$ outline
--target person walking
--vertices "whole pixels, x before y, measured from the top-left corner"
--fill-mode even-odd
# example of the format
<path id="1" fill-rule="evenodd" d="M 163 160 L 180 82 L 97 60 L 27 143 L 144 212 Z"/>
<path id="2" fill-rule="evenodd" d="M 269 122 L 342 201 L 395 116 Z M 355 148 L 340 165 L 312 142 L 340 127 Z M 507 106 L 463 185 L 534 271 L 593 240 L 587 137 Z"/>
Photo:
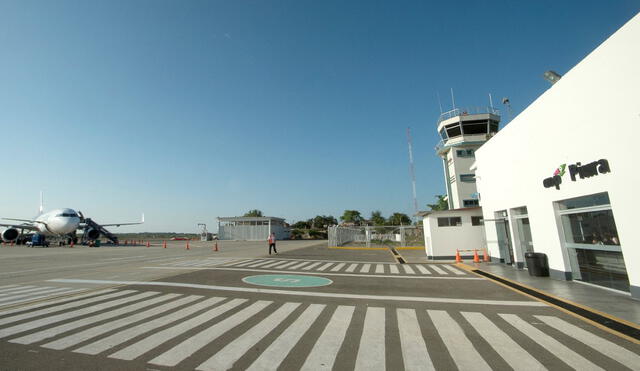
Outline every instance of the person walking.
<path id="1" fill-rule="evenodd" d="M 274 253 L 277 254 L 278 254 L 276 248 L 276 238 L 275 233 L 272 232 L 268 238 L 269 250 L 269 255 L 271 255 L 271 249 L 273 248 Z"/>

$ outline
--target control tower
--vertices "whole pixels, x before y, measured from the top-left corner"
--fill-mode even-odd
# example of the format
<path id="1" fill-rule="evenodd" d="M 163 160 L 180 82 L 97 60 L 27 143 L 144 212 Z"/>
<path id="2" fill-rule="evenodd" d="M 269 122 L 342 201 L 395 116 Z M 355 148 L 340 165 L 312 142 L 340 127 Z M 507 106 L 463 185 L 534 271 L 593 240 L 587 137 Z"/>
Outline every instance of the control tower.
<path id="1" fill-rule="evenodd" d="M 500 119 L 498 110 L 492 107 L 466 109 L 458 108 L 441 114 L 437 123 L 437 129 L 442 140 L 436 147 L 436 151 L 443 161 L 449 208 L 454 209 L 479 206 L 479 198 L 477 193 L 476 182 L 474 171 L 470 170 L 475 161 L 475 150 L 487 141 L 498 132 Z"/>

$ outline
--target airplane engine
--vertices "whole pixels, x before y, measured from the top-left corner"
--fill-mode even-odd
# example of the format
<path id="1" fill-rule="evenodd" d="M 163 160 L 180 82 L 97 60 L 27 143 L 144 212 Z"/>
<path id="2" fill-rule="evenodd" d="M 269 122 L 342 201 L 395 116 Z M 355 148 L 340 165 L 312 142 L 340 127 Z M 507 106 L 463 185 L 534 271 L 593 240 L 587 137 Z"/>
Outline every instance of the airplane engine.
<path id="1" fill-rule="evenodd" d="M 85 233 L 88 239 L 93 240 L 99 238 L 100 234 L 99 230 L 93 228 L 89 228 Z"/>
<path id="2" fill-rule="evenodd" d="M 19 236 L 19 232 L 17 229 L 13 228 L 8 228 L 2 232 L 0 236 L 3 241 L 8 242 L 16 240 Z"/>

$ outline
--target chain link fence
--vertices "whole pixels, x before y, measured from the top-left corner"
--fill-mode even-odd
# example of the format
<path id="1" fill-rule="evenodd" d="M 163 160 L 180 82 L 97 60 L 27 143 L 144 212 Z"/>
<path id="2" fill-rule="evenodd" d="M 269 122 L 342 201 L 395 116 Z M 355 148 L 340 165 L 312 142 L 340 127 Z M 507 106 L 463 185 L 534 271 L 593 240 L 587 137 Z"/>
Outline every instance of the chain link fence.
<path id="1" fill-rule="evenodd" d="M 386 247 L 405 248 L 424 248 L 424 232 L 422 226 L 332 226 L 328 228 L 328 243 L 329 247 L 341 247 L 382 248 Z"/>

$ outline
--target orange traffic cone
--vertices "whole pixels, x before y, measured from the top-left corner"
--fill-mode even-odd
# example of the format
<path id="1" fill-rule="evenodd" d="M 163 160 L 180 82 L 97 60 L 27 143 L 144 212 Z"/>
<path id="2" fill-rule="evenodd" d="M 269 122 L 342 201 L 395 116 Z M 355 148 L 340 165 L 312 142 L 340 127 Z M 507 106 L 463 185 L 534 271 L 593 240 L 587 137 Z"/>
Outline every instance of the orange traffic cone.
<path id="1" fill-rule="evenodd" d="M 490 261 L 487 251 L 486 247 L 484 250 L 483 248 L 483 260 L 484 262 L 488 262 Z"/>
<path id="2" fill-rule="evenodd" d="M 219 243 L 215 242 L 214 248 L 214 252 L 215 250 L 216 252 L 220 250 L 218 248 L 218 244 Z"/>
<path id="3" fill-rule="evenodd" d="M 70 247 L 73 248 L 74 246 L 75 245 L 73 239 L 70 244 Z"/>
<path id="4" fill-rule="evenodd" d="M 480 262 L 478 254 L 477 249 L 474 249 L 474 257 L 473 259 L 474 263 L 478 263 Z"/>
<path id="5" fill-rule="evenodd" d="M 462 261 L 460 254 L 458 250 L 456 250 L 456 255 L 455 260 L 456 258 L 456 263 L 461 263 Z"/>
<path id="6" fill-rule="evenodd" d="M 190 250 L 189 241 L 190 240 L 187 240 L 186 245 L 186 250 Z"/>
<path id="7" fill-rule="evenodd" d="M 147 241 L 146 246 L 148 249 L 150 247 L 150 243 L 151 242 Z"/>
<path id="8" fill-rule="evenodd" d="M 166 241 L 163 241 L 163 248 L 166 249 L 167 247 Z"/>

